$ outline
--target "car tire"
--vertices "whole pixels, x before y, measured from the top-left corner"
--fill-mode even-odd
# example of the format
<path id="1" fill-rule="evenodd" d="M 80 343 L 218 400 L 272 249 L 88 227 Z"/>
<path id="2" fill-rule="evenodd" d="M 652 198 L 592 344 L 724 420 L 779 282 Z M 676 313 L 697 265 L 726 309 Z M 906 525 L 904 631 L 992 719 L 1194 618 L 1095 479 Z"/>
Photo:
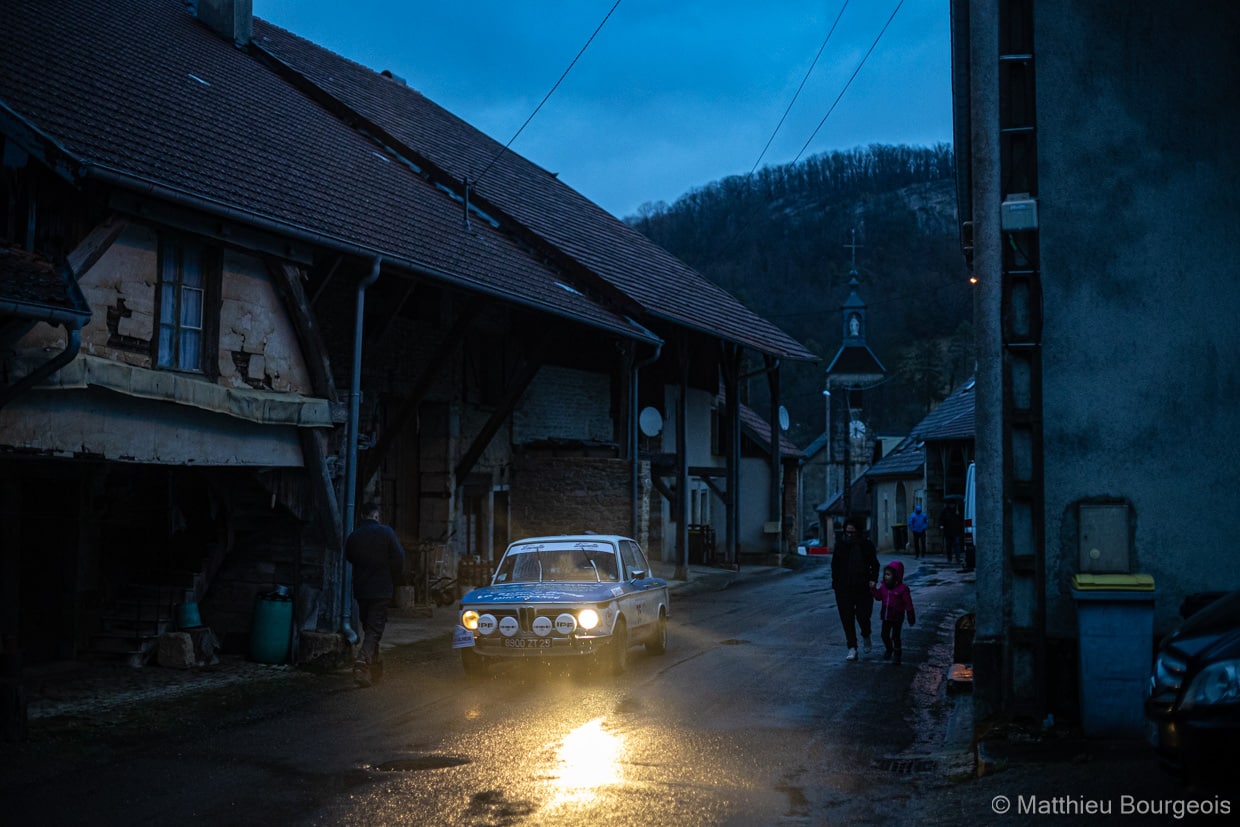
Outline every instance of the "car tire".
<path id="1" fill-rule="evenodd" d="M 618 618 L 613 631 L 611 641 L 608 646 L 608 664 L 612 675 L 621 675 L 626 671 L 629 645 L 626 621 L 622 618 Z"/>
<path id="2" fill-rule="evenodd" d="M 461 660 L 463 669 L 467 678 L 476 680 L 485 677 L 487 670 L 487 663 L 485 658 L 479 655 L 471 648 L 463 648 L 461 651 Z"/>
<path id="3" fill-rule="evenodd" d="M 666 653 L 667 649 L 667 614 L 662 610 L 660 610 L 659 618 L 656 625 L 656 629 L 651 639 L 645 643 L 645 647 L 648 654 L 653 655 L 662 655 Z"/>

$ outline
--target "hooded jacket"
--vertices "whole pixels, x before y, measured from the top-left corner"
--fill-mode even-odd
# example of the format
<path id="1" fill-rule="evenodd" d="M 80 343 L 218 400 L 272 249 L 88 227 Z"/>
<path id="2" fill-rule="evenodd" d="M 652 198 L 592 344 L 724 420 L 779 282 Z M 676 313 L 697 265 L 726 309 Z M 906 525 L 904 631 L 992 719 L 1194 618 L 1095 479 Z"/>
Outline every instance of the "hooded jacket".
<path id="1" fill-rule="evenodd" d="M 918 533 L 924 532 L 928 529 L 929 523 L 929 517 L 920 506 L 915 506 L 913 512 L 909 515 L 908 526 L 910 531 Z"/>
<path id="2" fill-rule="evenodd" d="M 903 582 L 904 567 L 901 561 L 893 560 L 884 567 L 884 573 L 888 570 L 893 570 L 895 585 L 889 588 L 882 580 L 871 591 L 873 596 L 880 602 L 879 618 L 883 621 L 889 621 L 898 624 L 902 623 L 906 616 L 910 626 L 915 625 L 915 613 L 910 590 Z"/>

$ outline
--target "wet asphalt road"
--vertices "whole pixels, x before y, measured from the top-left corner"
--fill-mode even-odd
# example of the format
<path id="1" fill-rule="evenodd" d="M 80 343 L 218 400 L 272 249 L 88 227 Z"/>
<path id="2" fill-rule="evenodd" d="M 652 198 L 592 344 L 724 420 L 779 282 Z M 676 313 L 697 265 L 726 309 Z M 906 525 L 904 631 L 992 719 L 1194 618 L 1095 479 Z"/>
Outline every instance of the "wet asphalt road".
<path id="1" fill-rule="evenodd" d="M 876 650 L 860 663 L 845 663 L 843 637 L 824 565 L 674 600 L 668 654 L 656 657 L 634 648 L 626 675 L 615 678 L 543 668 L 498 668 L 483 682 L 466 681 L 455 654 L 441 640 L 391 650 L 386 681 L 368 689 L 355 689 L 346 675 L 295 675 L 284 681 L 230 688 L 146 707 L 114 724 L 68 730 L 5 752 L 1 787 L 6 823 L 73 824 L 441 824 L 742 825 L 899 823 L 927 796 L 951 796 L 967 772 L 968 733 L 952 735 L 955 700 L 943 692 L 955 619 L 971 605 L 971 585 L 958 578 L 912 580 L 920 623 L 905 632 L 905 666 L 891 667 Z"/>

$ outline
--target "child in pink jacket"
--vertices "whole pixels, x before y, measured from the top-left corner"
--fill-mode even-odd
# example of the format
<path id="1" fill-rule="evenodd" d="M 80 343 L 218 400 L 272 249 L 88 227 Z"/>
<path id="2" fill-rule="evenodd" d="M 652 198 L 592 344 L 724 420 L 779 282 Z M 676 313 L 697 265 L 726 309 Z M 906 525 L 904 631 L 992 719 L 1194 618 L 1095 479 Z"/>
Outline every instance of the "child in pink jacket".
<path id="1" fill-rule="evenodd" d="M 891 661 L 893 665 L 900 665 L 902 656 L 901 628 L 906 616 L 910 627 L 915 624 L 915 613 L 910 590 L 903 582 L 904 566 L 900 561 L 892 561 L 886 565 L 883 571 L 882 583 L 871 589 L 872 594 L 880 603 L 881 638 L 885 646 L 884 659 Z"/>

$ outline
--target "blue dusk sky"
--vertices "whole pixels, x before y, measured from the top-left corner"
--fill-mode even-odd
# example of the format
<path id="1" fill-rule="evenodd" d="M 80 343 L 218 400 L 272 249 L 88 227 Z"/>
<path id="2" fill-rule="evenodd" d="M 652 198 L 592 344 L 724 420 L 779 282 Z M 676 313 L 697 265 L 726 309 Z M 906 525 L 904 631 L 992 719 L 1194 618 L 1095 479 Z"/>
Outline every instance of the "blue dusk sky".
<path id="1" fill-rule="evenodd" d="M 517 135 L 511 149 L 559 176 L 563 181 L 619 218 L 635 214 L 643 203 L 675 200 L 687 191 L 725 177 L 826 152 L 878 143 L 926 146 L 951 142 L 950 35 L 948 0 L 624 0 L 476 0 L 470 3 L 412 0 L 253 0 L 253 14 L 376 71 L 390 70 L 420 92 L 504 145 Z M 522 127 L 572 63 L 572 69 L 527 126 Z"/>

